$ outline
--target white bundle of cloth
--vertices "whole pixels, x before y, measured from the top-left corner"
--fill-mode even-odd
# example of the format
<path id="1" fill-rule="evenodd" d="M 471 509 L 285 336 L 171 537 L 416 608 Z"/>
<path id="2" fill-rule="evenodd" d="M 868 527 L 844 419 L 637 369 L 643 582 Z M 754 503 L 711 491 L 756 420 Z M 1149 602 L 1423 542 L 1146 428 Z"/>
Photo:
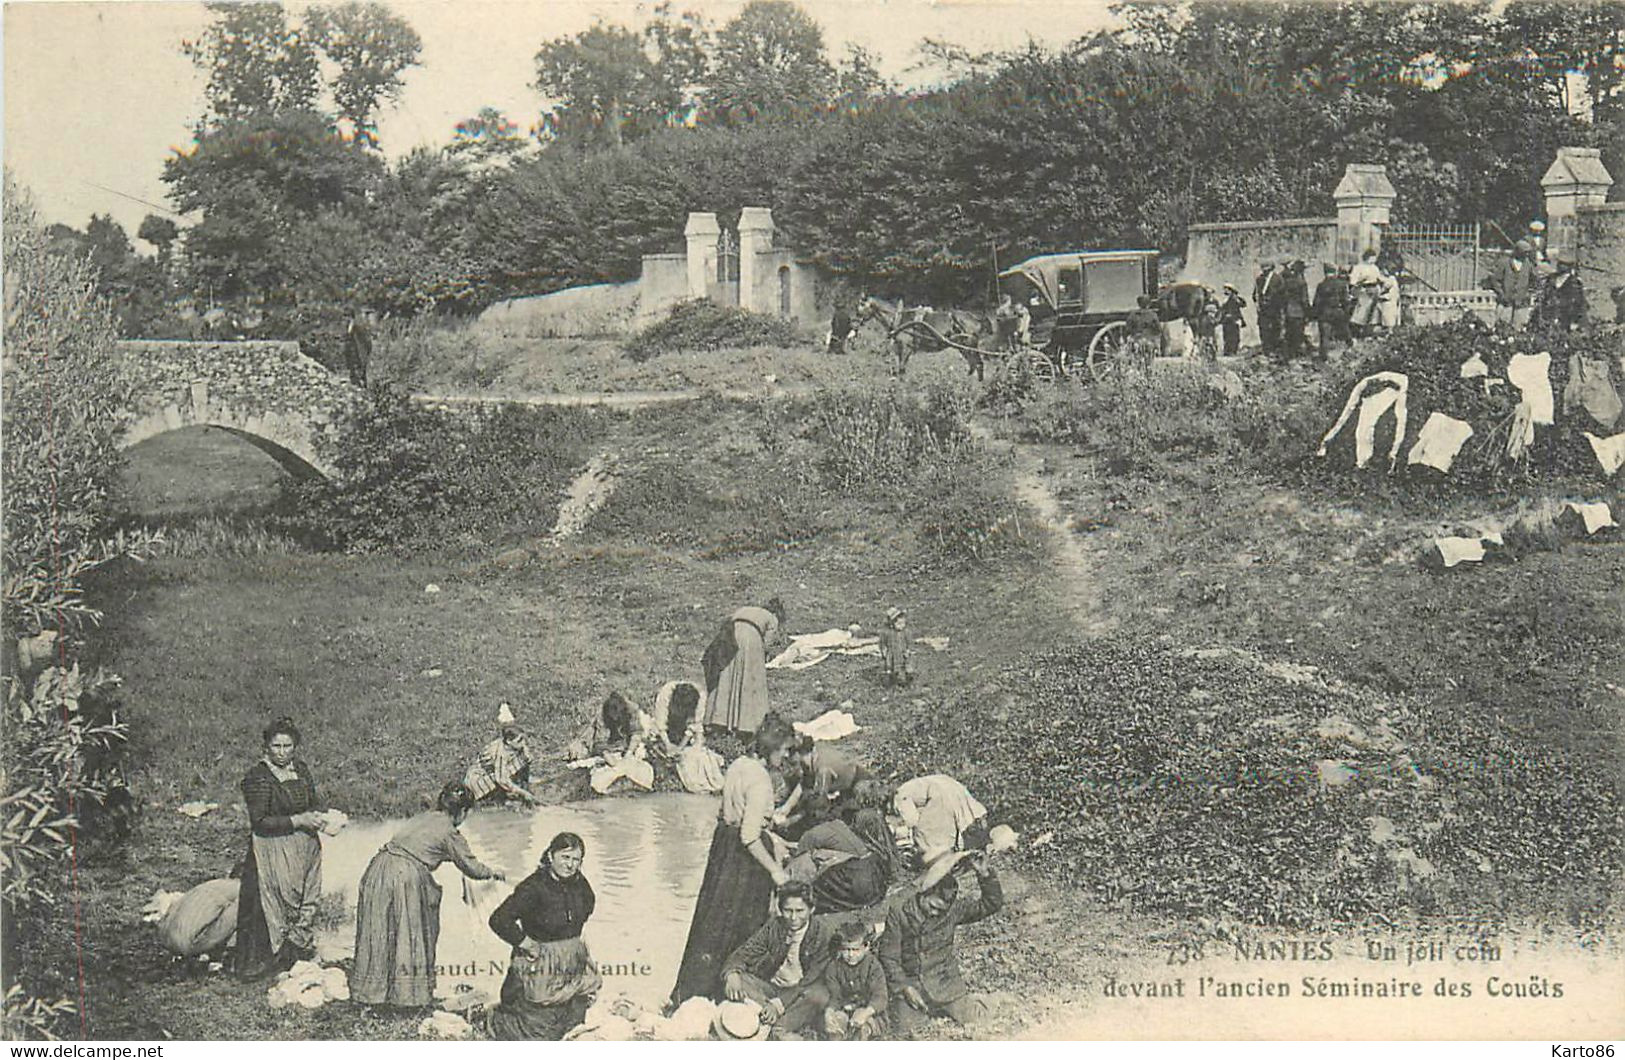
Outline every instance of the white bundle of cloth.
<path id="1" fill-rule="evenodd" d="M 455 1013 L 444 1011 L 437 1011 L 432 1015 L 425 1018 L 419 1023 L 417 1032 L 419 1037 L 446 1040 L 460 1040 L 472 1037 L 473 1029 L 466 1019 Z"/>
<path id="2" fill-rule="evenodd" d="M 810 721 L 793 723 L 794 730 L 798 733 L 819 741 L 831 741 L 844 738 L 860 730 L 851 713 L 838 709 L 832 709 Z"/>
<path id="3" fill-rule="evenodd" d="M 325 968 L 316 962 L 302 960 L 280 976 L 268 990 L 268 1003 L 274 1009 L 296 1004 L 307 1009 L 315 1009 L 330 1001 L 348 1000 L 350 995 L 347 980 L 343 969 L 338 967 Z"/>
<path id="4" fill-rule="evenodd" d="M 790 645 L 766 664 L 767 669 L 803 670 L 819 664 L 834 654 L 880 656 L 879 637 L 861 637 L 846 629 L 831 629 L 820 633 L 795 635 L 790 638 Z"/>

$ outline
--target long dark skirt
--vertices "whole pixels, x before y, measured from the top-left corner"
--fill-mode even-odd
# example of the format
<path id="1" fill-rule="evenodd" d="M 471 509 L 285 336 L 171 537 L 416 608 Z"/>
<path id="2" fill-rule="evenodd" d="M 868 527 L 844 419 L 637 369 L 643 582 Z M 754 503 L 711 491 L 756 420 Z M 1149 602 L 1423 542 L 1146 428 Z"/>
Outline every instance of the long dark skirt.
<path id="1" fill-rule="evenodd" d="M 819 875 L 812 884 L 812 898 L 815 911 L 820 914 L 847 912 L 875 906 L 885 899 L 887 891 L 887 877 L 878 857 L 869 855 L 832 866 Z"/>
<path id="2" fill-rule="evenodd" d="M 278 970 L 278 953 L 272 949 L 268 928 L 261 902 L 258 873 L 251 840 L 242 866 L 236 940 L 231 970 L 242 979 L 255 979 L 265 977 Z"/>
<path id="3" fill-rule="evenodd" d="M 695 996 L 719 996 L 721 967 L 726 958 L 768 919 L 773 890 L 772 876 L 742 845 L 738 827 L 719 822 L 714 833 L 684 953 L 672 995 L 674 1005 Z"/>

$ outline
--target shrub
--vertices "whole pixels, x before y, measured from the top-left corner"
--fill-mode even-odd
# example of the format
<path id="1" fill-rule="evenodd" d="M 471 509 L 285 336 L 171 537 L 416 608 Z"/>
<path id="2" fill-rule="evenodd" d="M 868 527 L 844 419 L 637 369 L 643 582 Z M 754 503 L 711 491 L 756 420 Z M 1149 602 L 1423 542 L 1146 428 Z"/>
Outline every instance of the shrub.
<path id="1" fill-rule="evenodd" d="M 818 446 L 818 468 L 828 485 L 844 491 L 866 486 L 894 486 L 912 481 L 925 463 L 960 459 L 972 446 L 968 423 L 970 401 L 961 393 L 942 386 L 929 390 L 923 400 L 894 386 L 884 391 L 840 391 L 820 396 L 811 411 L 812 434 Z"/>
<path id="2" fill-rule="evenodd" d="M 79 651 L 78 633 L 102 617 L 84 592 L 83 579 L 93 570 L 123 557 L 139 557 L 149 551 L 156 538 L 145 533 L 107 535 L 109 487 L 118 469 L 118 414 L 128 390 L 114 351 L 112 311 L 94 295 L 94 280 L 84 262 L 48 253 L 32 202 L 6 173 L 4 187 L 5 318 L 3 387 L 4 579 L 0 642 L 6 648 L 4 726 L 0 779 L 0 869 L 4 917 L 16 932 L 17 954 L 7 953 L 5 1012 L 7 1033 L 50 1037 L 73 1009 L 52 969 L 74 955 L 42 952 L 69 916 L 67 858 L 81 840 L 108 833 L 97 807 L 128 800 L 117 758 L 126 734 L 106 698 L 118 679 L 100 673 L 85 681 L 73 661 Z M 17 642 L 44 632 L 55 633 L 53 659 L 36 675 L 43 660 L 23 659 Z"/>
<path id="3" fill-rule="evenodd" d="M 456 413 L 420 405 L 390 387 L 378 387 L 332 445 L 336 477 L 329 481 L 292 483 L 276 527 L 320 546 L 365 552 L 400 546 L 441 546 L 451 541 L 520 532 L 542 533 L 551 528 L 559 510 L 560 492 L 590 455 L 586 450 L 599 432 L 590 413 L 574 410 L 505 405 Z"/>
<path id="4" fill-rule="evenodd" d="M 1038 532 L 1029 515 L 1010 495 L 1005 469 L 988 454 L 980 452 L 960 461 L 932 463 L 911 487 L 911 513 L 918 521 L 929 560 L 944 564 L 963 563 L 990 564 L 1036 555 L 1041 547 Z"/>
<path id="5" fill-rule="evenodd" d="M 706 299 L 694 299 L 680 302 L 672 307 L 664 318 L 640 330 L 625 345 L 626 353 L 635 361 L 644 361 L 663 354 L 761 346 L 787 348 L 799 345 L 802 341 L 790 322 L 778 317 L 753 312 L 735 307 L 720 306 Z"/>

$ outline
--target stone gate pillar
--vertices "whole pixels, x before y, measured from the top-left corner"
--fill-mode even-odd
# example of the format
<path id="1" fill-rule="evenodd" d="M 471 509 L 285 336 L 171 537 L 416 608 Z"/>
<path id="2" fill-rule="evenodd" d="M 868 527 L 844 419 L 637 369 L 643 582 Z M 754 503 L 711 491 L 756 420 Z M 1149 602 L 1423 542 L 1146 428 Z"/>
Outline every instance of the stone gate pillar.
<path id="1" fill-rule="evenodd" d="M 1391 210 L 1397 194 L 1388 179 L 1383 165 L 1350 163 L 1333 194 L 1338 212 L 1335 252 L 1336 262 L 1341 265 L 1356 264 L 1366 249 L 1379 249 L 1381 238 L 1379 226 L 1388 225 Z"/>
<path id="2" fill-rule="evenodd" d="M 1614 181 L 1600 159 L 1600 152 L 1597 148 L 1562 147 L 1541 182 L 1544 194 L 1547 219 L 1547 252 L 1551 259 L 1577 260 L 1581 248 L 1579 244 L 1578 212 L 1580 207 L 1603 204 Z"/>
<path id="3" fill-rule="evenodd" d="M 746 206 L 742 210 L 738 227 L 740 268 L 739 303 L 742 308 L 755 312 L 772 313 L 776 311 L 772 304 L 757 304 L 764 299 L 774 299 L 776 292 L 769 287 L 758 283 L 757 256 L 773 248 L 774 225 L 770 208 Z"/>
<path id="4" fill-rule="evenodd" d="M 687 291 L 689 298 L 702 298 L 707 296 L 711 280 L 716 275 L 717 257 L 717 244 L 720 228 L 715 213 L 690 212 L 685 226 Z"/>

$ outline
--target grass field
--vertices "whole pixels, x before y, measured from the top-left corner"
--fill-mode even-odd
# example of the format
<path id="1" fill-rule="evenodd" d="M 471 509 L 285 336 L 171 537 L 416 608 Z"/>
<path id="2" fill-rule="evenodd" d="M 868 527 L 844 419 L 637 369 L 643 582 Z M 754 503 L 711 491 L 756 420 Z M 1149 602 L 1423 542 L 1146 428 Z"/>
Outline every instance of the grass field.
<path id="1" fill-rule="evenodd" d="M 218 977 L 188 980 L 159 956 L 135 913 L 155 888 L 190 884 L 230 869 L 243 845 L 240 810 L 189 820 L 173 807 L 200 797 L 235 806 L 237 781 L 257 753 L 260 726 L 284 712 L 299 719 L 325 796 L 352 815 L 384 816 L 412 811 L 487 738 L 498 701 L 511 701 L 541 747 L 557 747 L 611 687 L 647 700 L 662 681 L 691 675 L 719 617 L 742 603 L 783 595 L 795 632 L 878 623 L 887 605 L 906 604 L 915 633 L 949 637 L 947 652 L 919 651 L 920 683 L 905 693 L 882 689 L 872 664 L 842 659 L 774 681 L 788 715 L 804 719 L 850 699 L 864 729 L 853 745 L 870 759 L 913 767 L 976 770 L 997 813 L 1001 777 L 1022 778 L 1030 748 L 961 741 L 952 758 L 915 762 L 908 755 L 948 708 L 996 729 L 1012 712 L 1042 709 L 1006 681 L 1029 661 L 1107 628 L 1154 645 L 1240 647 L 1431 706 L 1431 729 L 1493 730 L 1528 756 L 1550 755 L 1619 784 L 1625 548 L 1617 540 L 1533 554 L 1511 563 L 1435 576 L 1419 570 L 1412 551 L 1432 526 L 1482 512 L 1416 512 L 1295 488 L 1209 460 L 1170 474 L 1128 470 L 1068 446 L 994 447 L 939 484 L 879 483 L 844 491 L 823 486 L 817 423 L 783 405 L 712 402 L 614 415 L 603 446 L 622 458 L 622 482 L 579 537 L 553 548 L 537 534 L 518 563 L 429 554 L 360 557 L 222 548 L 117 571 L 96 586 L 109 604 L 101 658 L 126 678 L 135 784 L 145 811 L 124 857 L 83 867 L 91 1027 L 94 1037 L 408 1037 L 415 1019 L 379 1019 L 343 1003 L 313 1013 L 267 1010 L 261 993 Z M 1071 886 L 1036 859 L 1011 876 L 1009 912 L 967 932 L 966 972 L 996 1003 L 990 1038 L 1090 1010 L 1103 974 L 1160 959 L 1167 947 L 1211 936 L 1212 921 L 1148 913 Z M 136 510 L 184 522 L 200 509 L 259 504 L 272 482 L 256 451 L 233 451 L 209 433 L 179 434 L 135 454 L 128 481 Z M 920 512 L 946 495 L 967 495 L 968 480 L 1031 501 L 1006 544 L 983 562 L 947 558 Z M 1566 892 L 1546 886 L 1516 916 L 1573 933 L 1619 917 L 1617 888 L 1588 877 Z M 753 354 L 727 354 L 706 363 L 724 379 Z M 954 376 L 956 360 L 939 356 L 918 373 Z M 790 375 L 793 353 L 763 374 Z M 516 541 L 490 542 L 491 560 Z"/>

